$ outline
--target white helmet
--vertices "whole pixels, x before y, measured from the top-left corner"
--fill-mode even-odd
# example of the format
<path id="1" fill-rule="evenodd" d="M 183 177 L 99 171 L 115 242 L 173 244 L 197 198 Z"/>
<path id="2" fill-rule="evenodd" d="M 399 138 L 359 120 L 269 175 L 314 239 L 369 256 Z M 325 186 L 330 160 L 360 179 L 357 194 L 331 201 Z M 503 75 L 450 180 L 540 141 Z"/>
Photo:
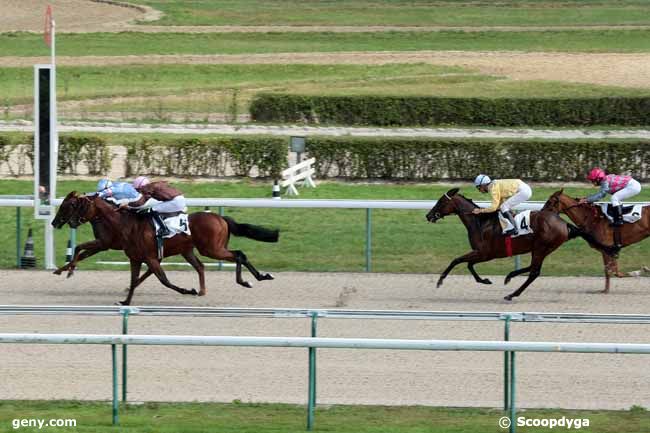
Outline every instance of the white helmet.
<path id="1" fill-rule="evenodd" d="M 475 179 L 473 184 L 477 187 L 491 183 L 491 180 L 489 176 L 483 174 L 479 174 Z"/>

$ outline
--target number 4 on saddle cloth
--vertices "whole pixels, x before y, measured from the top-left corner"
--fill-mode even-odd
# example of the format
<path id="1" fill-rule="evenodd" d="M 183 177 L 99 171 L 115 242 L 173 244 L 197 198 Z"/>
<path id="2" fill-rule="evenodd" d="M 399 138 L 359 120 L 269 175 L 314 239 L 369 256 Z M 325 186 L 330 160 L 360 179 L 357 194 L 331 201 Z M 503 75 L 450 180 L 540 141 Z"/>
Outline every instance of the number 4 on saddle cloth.
<path id="1" fill-rule="evenodd" d="M 530 210 L 526 210 L 517 214 L 514 216 L 515 222 L 518 228 L 518 232 L 517 236 L 513 235 L 510 237 L 518 237 L 523 235 L 527 235 L 533 233 L 533 231 L 530 225 Z M 507 220 L 501 216 L 499 211 L 499 219 L 502 229 L 502 233 L 506 234 L 505 233 L 513 228 L 511 223 Z"/>

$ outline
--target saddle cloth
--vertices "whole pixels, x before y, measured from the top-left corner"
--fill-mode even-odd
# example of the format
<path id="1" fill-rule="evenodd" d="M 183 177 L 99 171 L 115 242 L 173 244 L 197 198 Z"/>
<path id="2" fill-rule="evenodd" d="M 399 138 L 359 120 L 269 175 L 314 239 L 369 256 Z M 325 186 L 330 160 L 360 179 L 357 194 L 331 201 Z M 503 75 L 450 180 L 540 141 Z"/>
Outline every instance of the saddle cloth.
<path id="1" fill-rule="evenodd" d="M 512 237 L 516 237 L 526 235 L 533 233 L 533 231 L 530 225 L 530 216 L 531 210 L 527 210 L 519 213 L 514 216 L 515 222 L 519 230 L 516 236 L 513 233 Z M 509 221 L 502 217 L 499 211 L 499 219 L 502 229 L 503 234 L 514 227 L 512 225 Z"/>
<path id="2" fill-rule="evenodd" d="M 643 209 L 643 205 L 639 204 L 631 206 L 623 206 L 623 221 L 626 223 L 634 223 L 641 219 Z M 610 222 L 613 222 L 613 218 L 610 212 L 611 204 L 605 203 L 599 204 L 599 205 L 603 214 L 608 218 Z"/>
<path id="3" fill-rule="evenodd" d="M 165 223 L 170 232 L 171 233 L 164 238 L 170 238 L 180 233 L 184 233 L 188 235 L 192 235 L 189 228 L 188 216 L 185 212 L 180 214 L 172 217 L 164 218 Z M 156 231 L 160 228 L 157 222 L 154 220 Z"/>

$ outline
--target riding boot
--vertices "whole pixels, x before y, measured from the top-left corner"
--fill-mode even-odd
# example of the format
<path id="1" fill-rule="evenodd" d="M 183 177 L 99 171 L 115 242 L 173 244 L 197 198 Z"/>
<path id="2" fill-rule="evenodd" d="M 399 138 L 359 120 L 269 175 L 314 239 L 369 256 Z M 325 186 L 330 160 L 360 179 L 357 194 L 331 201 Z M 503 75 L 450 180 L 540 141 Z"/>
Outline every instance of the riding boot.
<path id="1" fill-rule="evenodd" d="M 614 220 L 612 225 L 615 227 L 619 227 L 623 226 L 624 222 L 623 221 L 623 208 L 622 204 L 617 206 L 613 206 L 613 220 Z"/>
<path id="2" fill-rule="evenodd" d="M 159 231 L 158 229 L 157 235 L 161 237 L 161 238 L 166 236 L 170 234 L 171 233 L 160 214 L 158 212 L 152 211 L 152 216 L 159 226 Z"/>
<path id="3" fill-rule="evenodd" d="M 505 211 L 507 212 L 501 212 L 501 215 L 507 220 L 511 223 L 513 228 L 509 230 L 504 234 L 508 235 L 512 235 L 517 236 L 518 234 L 518 230 L 514 217 L 510 211 Z"/>

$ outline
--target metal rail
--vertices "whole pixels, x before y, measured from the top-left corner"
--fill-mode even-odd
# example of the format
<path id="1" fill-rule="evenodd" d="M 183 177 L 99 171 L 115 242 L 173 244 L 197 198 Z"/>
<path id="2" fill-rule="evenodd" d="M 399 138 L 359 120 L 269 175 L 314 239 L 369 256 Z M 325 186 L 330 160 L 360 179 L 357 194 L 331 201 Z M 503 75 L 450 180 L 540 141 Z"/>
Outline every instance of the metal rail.
<path id="1" fill-rule="evenodd" d="M 650 324 L 650 315 L 638 314 L 606 314 L 547 312 L 480 312 L 468 311 L 423 311 L 377 310 L 327 309 L 292 308 L 224 308 L 202 307 L 144 306 L 133 307 L 117 306 L 2 305 L 1 305 L 0 306 L 0 315 L 96 315 L 119 316 L 126 314 L 133 316 L 182 316 L 205 317 L 298 318 L 311 318 L 315 316 L 321 318 L 364 319 L 421 320 L 456 321 L 496 321 L 574 323 L 633 324 Z"/>

